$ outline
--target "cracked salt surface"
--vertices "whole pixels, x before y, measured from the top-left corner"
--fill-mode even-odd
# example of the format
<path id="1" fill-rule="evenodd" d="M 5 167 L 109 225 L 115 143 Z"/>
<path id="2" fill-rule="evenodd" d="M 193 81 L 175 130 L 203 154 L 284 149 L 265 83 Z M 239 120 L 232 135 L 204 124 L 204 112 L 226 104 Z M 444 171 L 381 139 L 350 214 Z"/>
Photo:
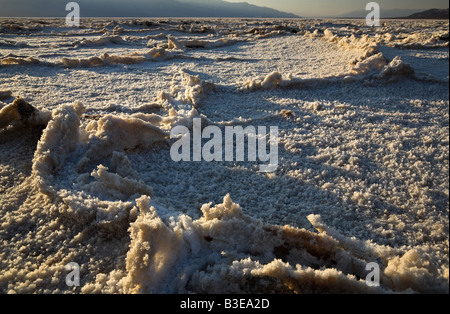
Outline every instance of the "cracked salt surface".
<path id="1" fill-rule="evenodd" d="M 271 293 L 391 293 L 395 292 L 448 293 L 448 154 L 449 150 L 448 81 L 448 21 L 386 21 L 381 28 L 366 28 L 361 21 L 315 20 L 202 20 L 198 23 L 179 20 L 86 20 L 80 29 L 67 29 L 61 20 L 1 20 L 0 25 L 0 186 L 1 292 L 16 293 Z M 279 167 L 275 173 L 262 174 L 253 162 L 173 162 L 170 157 L 170 129 L 180 125 L 192 128 L 193 118 L 201 118 L 204 126 L 279 126 Z M 82 287 L 72 290 L 65 285 L 66 265 L 72 261 L 81 265 Z M 366 285 L 366 264 L 376 261 L 381 267 L 381 286 L 376 288 Z M 21 109 L 27 102 L 37 109 L 27 112 Z"/>

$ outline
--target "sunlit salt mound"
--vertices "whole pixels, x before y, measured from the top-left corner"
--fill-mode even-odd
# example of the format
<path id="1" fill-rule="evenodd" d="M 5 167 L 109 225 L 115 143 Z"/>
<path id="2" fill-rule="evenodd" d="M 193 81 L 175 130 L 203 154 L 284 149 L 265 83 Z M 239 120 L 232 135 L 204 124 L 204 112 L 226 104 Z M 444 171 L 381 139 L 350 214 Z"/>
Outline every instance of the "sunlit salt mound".
<path id="1" fill-rule="evenodd" d="M 169 59 L 174 57 L 169 52 L 164 49 L 152 48 L 148 52 L 144 53 L 140 53 L 136 52 L 122 56 L 112 55 L 105 53 L 99 57 L 81 58 L 69 58 L 63 57 L 59 65 L 70 68 L 75 67 L 91 67 L 104 66 L 118 64 L 138 64 L 147 61 L 151 61 L 164 60 Z"/>
<path id="2" fill-rule="evenodd" d="M 80 117 L 85 110 L 83 104 L 76 103 L 72 106 L 66 106 L 53 111 L 51 120 L 44 131 L 35 153 L 33 161 L 33 173 L 41 193 L 48 195 L 54 202 L 61 203 L 59 211 L 63 214 L 77 221 L 88 221 L 96 216 L 96 209 L 115 202 L 101 201 L 101 199 L 110 198 L 122 200 L 127 200 L 133 195 L 152 195 L 152 189 L 138 179 L 128 177 L 129 172 L 121 176 L 121 172 L 113 173 L 100 163 L 106 159 L 112 158 L 112 167 L 117 168 L 124 168 L 123 164 L 127 162 L 126 156 L 121 157 L 118 153 L 138 147 L 145 149 L 151 147 L 154 143 L 162 141 L 167 137 L 167 133 L 149 122 L 151 117 L 136 118 L 132 117 L 120 118 L 112 116 L 106 116 L 87 125 L 86 129 L 81 128 Z M 65 171 L 66 163 L 74 163 L 75 172 L 69 169 L 74 177 L 72 179 L 79 182 L 72 187 L 66 183 L 67 178 L 59 175 Z M 89 181 L 89 175 L 96 181 Z M 115 163 L 122 164 L 114 167 Z M 86 202 L 85 198 L 91 199 Z"/>
<path id="3" fill-rule="evenodd" d="M 273 72 L 263 77 L 249 79 L 243 82 L 238 82 L 239 90 L 244 91 L 249 91 L 268 90 L 280 88 L 305 88 L 323 85 L 327 83 L 348 82 L 359 80 L 373 79 L 389 81 L 404 77 L 414 77 L 415 71 L 410 65 L 397 56 L 389 63 L 382 53 L 378 53 L 367 58 L 357 63 L 349 72 L 339 75 L 320 78 L 307 79 L 293 78 L 291 73 L 284 77 L 280 72 Z"/>
<path id="4" fill-rule="evenodd" d="M 319 233 L 293 227 L 267 224 L 244 213 L 240 205 L 233 202 L 228 194 L 219 205 L 206 204 L 201 207 L 202 216 L 198 219 L 151 203 L 152 188 L 142 181 L 126 155 L 126 151 L 135 149 L 146 150 L 164 141 L 167 135 L 159 126 L 174 119 L 141 114 L 117 117 L 109 115 L 83 126 L 80 120 L 85 108 L 79 103 L 54 110 L 38 144 L 33 161 L 32 184 L 52 202 L 49 212 L 75 224 L 90 226 L 98 239 L 130 234 L 121 238 L 121 246 L 128 247 L 123 266 L 118 265 L 109 273 L 99 272 L 81 287 L 82 293 L 342 293 L 443 292 L 447 291 L 447 279 L 441 275 L 442 269 L 435 268 L 420 251 L 413 249 L 405 253 L 393 248 L 345 237 L 323 223 L 320 216 L 312 215 L 307 218 Z M 377 263 L 380 268 L 380 287 L 370 287 L 366 281 L 368 263 Z M 98 248 L 97 257 L 108 258 L 108 253 Z M 195 85 L 196 81 L 186 80 Z"/>
<path id="5" fill-rule="evenodd" d="M 83 292 L 88 293 L 104 291 L 127 293 L 334 293 L 389 293 L 393 291 L 416 292 L 446 291 L 445 279 L 437 287 L 432 267 L 414 249 L 403 256 L 396 256 L 396 250 L 342 237 L 322 223 L 319 216 L 310 216 L 310 220 L 321 233 L 317 234 L 303 229 L 265 224 L 244 214 L 240 206 L 227 195 L 222 204 L 213 207 L 209 203 L 202 207 L 203 217 L 197 220 L 185 215 L 163 219 L 155 208 L 150 205 L 150 198 L 146 196 L 136 200 L 140 214 L 130 227 L 131 242 L 126 261 L 126 271 L 111 273 L 108 281 L 102 280 L 84 287 Z M 369 287 L 365 280 L 367 275 L 366 266 L 370 262 L 381 263 L 381 287 Z"/>
<path id="6" fill-rule="evenodd" d="M 112 35 L 114 36 L 103 36 L 99 38 L 93 39 L 85 39 L 78 41 L 73 42 L 72 45 L 77 48 L 87 46 L 87 47 L 92 46 L 100 46 L 110 44 L 127 44 L 127 42 L 121 37 L 117 35 Z"/>
<path id="7" fill-rule="evenodd" d="M 28 65 L 39 64 L 40 62 L 39 60 L 33 57 L 22 58 L 16 57 L 9 57 L 2 59 L 0 63 L 2 66 L 17 65 Z"/>

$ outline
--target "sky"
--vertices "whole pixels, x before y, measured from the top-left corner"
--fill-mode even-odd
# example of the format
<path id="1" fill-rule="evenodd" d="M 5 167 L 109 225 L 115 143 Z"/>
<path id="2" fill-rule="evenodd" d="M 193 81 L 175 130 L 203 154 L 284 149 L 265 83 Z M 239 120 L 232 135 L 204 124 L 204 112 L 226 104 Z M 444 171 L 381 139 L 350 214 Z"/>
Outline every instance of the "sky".
<path id="1" fill-rule="evenodd" d="M 265 6 L 307 17 L 316 16 L 331 16 L 344 14 L 348 12 L 365 10 L 366 4 L 372 0 L 226 0 L 230 2 L 246 2 L 257 5 Z M 380 6 L 380 8 L 385 10 L 398 9 L 424 9 L 439 8 L 443 9 L 449 7 L 449 0 L 378 0 L 376 1 Z"/>
<path id="2" fill-rule="evenodd" d="M 304 17 L 327 17 L 338 16 L 347 13 L 357 11 L 365 11 L 366 4 L 374 0 L 225 0 L 229 2 L 247 2 L 251 4 L 268 7 L 282 11 L 292 13 Z M 61 4 L 63 8 L 68 2 L 77 0 L 0 0 L 0 16 L 11 16 L 10 14 L 21 14 L 12 16 L 34 16 L 26 14 L 31 14 L 38 9 L 43 12 L 49 12 L 55 9 L 55 3 Z M 120 13 L 123 8 L 122 6 L 133 7 L 132 3 L 145 3 L 156 6 L 159 2 L 159 10 L 170 10 L 170 4 L 178 6 L 180 2 L 201 4 L 202 2 L 213 3 L 213 0 L 125 0 L 93 0 L 88 2 L 91 8 L 99 8 L 101 13 L 104 7 L 109 9 L 108 13 L 114 10 Z M 434 8 L 449 8 L 449 0 L 375 0 L 380 5 L 381 11 L 395 9 L 416 9 L 419 11 Z M 78 0 L 80 3 L 84 1 L 86 4 L 86 0 Z M 7 14 L 8 10 L 15 13 Z M 63 9 L 59 10 L 64 13 Z"/>

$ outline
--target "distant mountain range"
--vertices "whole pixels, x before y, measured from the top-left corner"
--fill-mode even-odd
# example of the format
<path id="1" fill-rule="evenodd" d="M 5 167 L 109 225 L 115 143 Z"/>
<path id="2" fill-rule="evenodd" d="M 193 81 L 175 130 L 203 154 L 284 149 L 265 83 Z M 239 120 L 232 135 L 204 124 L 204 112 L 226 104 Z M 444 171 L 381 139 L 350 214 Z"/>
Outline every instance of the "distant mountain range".
<path id="1" fill-rule="evenodd" d="M 391 18 L 414 19 L 449 19 L 449 9 L 433 9 L 424 11 L 419 9 L 397 9 L 385 10 L 381 9 L 380 15 L 382 19 L 385 18 Z M 364 10 L 358 10 L 339 15 L 338 18 L 365 18 L 369 12 Z"/>
<path id="2" fill-rule="evenodd" d="M 232 3 L 221 0 L 130 0 L 126 1 L 116 0 L 75 0 L 80 5 L 81 17 L 210 17 L 261 18 L 298 18 L 299 16 L 269 8 L 249 4 L 245 2 L 237 3 Z M 7 1 L 1 4 L 0 16 L 7 17 L 64 17 L 69 13 L 64 10 L 68 0 L 16 0 L 14 1 Z"/>
<path id="3" fill-rule="evenodd" d="M 406 17 L 408 19 L 449 19 L 449 9 L 433 9 L 425 11 L 416 13 Z"/>
<path id="4" fill-rule="evenodd" d="M 419 9 L 395 9 L 385 10 L 381 8 L 380 13 L 381 18 L 388 18 L 405 17 L 410 15 L 422 11 Z M 368 15 L 369 11 L 363 10 L 357 10 L 359 11 L 354 11 L 339 15 L 339 16 L 336 17 L 343 18 L 364 18 Z"/>

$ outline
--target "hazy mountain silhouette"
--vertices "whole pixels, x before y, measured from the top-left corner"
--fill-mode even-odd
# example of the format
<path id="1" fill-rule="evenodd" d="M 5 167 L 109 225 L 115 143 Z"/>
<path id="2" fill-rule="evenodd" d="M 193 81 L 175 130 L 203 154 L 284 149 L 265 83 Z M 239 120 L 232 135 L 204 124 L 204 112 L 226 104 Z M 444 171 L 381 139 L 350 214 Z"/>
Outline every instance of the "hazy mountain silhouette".
<path id="1" fill-rule="evenodd" d="M 380 17 L 383 18 L 392 18 L 406 16 L 416 13 L 421 11 L 421 9 L 397 9 L 383 10 L 381 7 L 380 13 Z M 354 11 L 343 14 L 337 16 L 335 17 L 344 18 L 366 18 L 366 17 L 370 12 L 371 11 L 361 10 L 357 10 L 359 11 Z"/>
<path id="2" fill-rule="evenodd" d="M 389 18 L 412 19 L 449 19 L 449 9 L 432 9 L 424 11 L 423 9 L 396 9 L 386 10 L 380 9 L 380 18 Z M 368 15 L 369 11 L 362 10 L 358 10 L 342 14 L 335 17 L 344 18 L 364 18 Z"/>
<path id="3" fill-rule="evenodd" d="M 239 3 L 232 3 L 221 0 L 131 0 L 127 1 L 119 0 L 100 0 L 96 1 L 88 0 L 74 0 L 80 5 L 81 17 L 244 17 L 277 18 L 298 18 L 294 14 L 283 12 L 273 9 L 249 4 L 245 2 Z M 68 0 L 22 0 L 10 1 L 2 0 L 0 3 L 0 16 L 29 17 L 64 17 L 69 13 L 64 10 Z"/>
<path id="4" fill-rule="evenodd" d="M 406 17 L 408 19 L 449 19 L 449 9 L 432 9 L 416 13 Z"/>

